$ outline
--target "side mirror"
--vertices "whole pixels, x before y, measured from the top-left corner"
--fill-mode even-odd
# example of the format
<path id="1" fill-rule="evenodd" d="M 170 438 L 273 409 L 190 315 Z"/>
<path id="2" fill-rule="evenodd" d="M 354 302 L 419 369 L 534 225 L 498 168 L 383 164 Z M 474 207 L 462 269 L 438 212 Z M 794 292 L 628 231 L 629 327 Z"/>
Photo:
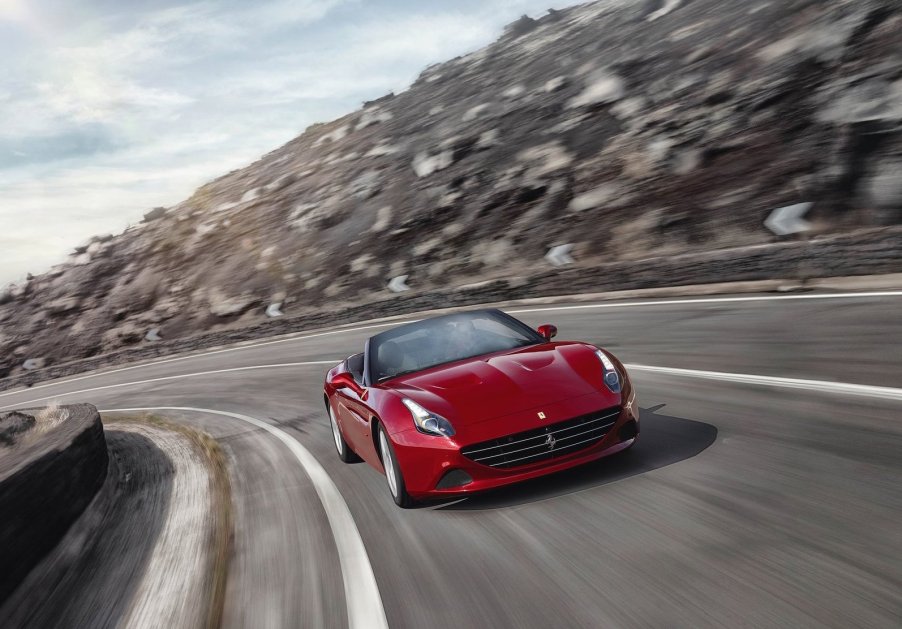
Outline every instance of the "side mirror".
<path id="1" fill-rule="evenodd" d="M 556 326 L 549 324 L 543 324 L 536 329 L 542 337 L 547 341 L 549 341 L 557 335 L 557 330 Z"/>
<path id="2" fill-rule="evenodd" d="M 359 396 L 363 393 L 364 389 L 358 384 L 348 372 L 341 372 L 329 379 L 329 384 L 336 389 L 349 389 Z"/>

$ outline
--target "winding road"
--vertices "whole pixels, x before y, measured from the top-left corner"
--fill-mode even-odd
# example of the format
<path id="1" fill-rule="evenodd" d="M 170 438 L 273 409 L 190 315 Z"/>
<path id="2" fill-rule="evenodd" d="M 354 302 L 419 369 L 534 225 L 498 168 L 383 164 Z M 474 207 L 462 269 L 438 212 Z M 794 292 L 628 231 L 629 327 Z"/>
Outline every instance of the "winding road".
<path id="1" fill-rule="evenodd" d="M 610 348 L 627 364 L 639 392 L 643 435 L 632 453 L 474 498 L 403 511 L 393 505 L 382 476 L 364 464 L 344 465 L 337 458 L 322 404 L 322 379 L 330 365 L 361 348 L 366 337 L 398 321 L 372 322 L 301 334 L 100 372 L 0 394 L 0 408 L 27 406 L 48 399 L 91 402 L 115 418 L 115 409 L 147 409 L 205 430 L 218 440 L 229 457 L 235 524 L 234 550 L 225 599 L 224 624 L 230 627 L 678 627 L 769 626 L 898 627 L 902 613 L 902 292 L 778 295 L 513 306 L 504 309 L 531 324 L 555 323 L 562 339 L 582 339 Z"/>

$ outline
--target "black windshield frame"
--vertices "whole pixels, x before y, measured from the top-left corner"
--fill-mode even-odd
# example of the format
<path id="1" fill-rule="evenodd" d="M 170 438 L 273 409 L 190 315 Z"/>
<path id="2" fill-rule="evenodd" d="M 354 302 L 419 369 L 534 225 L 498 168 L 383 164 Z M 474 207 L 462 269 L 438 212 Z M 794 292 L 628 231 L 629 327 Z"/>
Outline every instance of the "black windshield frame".
<path id="1" fill-rule="evenodd" d="M 465 318 L 469 315 L 474 318 L 485 317 L 492 319 L 525 336 L 527 341 L 511 350 L 545 343 L 548 341 L 535 330 L 526 324 L 510 315 L 498 309 L 482 309 L 480 310 L 459 312 L 430 318 L 396 327 L 369 338 L 365 346 L 364 377 L 367 386 L 384 383 L 396 378 L 458 361 L 494 353 L 501 350 L 497 350 L 477 353 L 470 356 L 439 362 L 408 372 L 385 376 L 378 380 L 377 367 L 374 359 L 376 351 L 381 343 L 407 334 L 419 327 L 426 328 L 437 325 L 442 321 L 457 318 Z"/>

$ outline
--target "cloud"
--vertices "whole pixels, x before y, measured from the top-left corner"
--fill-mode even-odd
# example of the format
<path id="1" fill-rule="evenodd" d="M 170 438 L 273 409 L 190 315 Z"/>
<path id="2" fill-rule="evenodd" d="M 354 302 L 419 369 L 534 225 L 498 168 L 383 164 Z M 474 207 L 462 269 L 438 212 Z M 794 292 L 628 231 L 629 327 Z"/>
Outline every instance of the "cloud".
<path id="1" fill-rule="evenodd" d="M 117 12 L 102 11 L 99 4 L 90 23 L 61 25 L 51 36 L 1 42 L 0 54 L 16 61 L 0 79 L 0 232 L 0 283 L 49 267 L 94 233 L 119 231 L 153 206 L 177 204 L 204 182 L 249 162 L 296 136 L 308 124 L 335 118 L 386 92 L 404 90 L 424 67 L 488 44 L 506 24 L 523 13 L 540 14 L 548 0 L 462 0 L 428 3 L 409 0 L 263 0 L 251 3 L 224 0 L 184 4 L 137 13 L 130 2 L 117 4 Z M 76 16 L 100 0 L 74 0 L 65 6 Z M 29 26 L 38 23 L 40 0 L 27 11 Z"/>
<path id="2" fill-rule="evenodd" d="M 0 22 L 23 22 L 31 19 L 31 14 L 25 0 L 0 0 Z"/>
<path id="3" fill-rule="evenodd" d="M 146 115 L 154 115 L 154 109 L 169 112 L 194 102 L 193 98 L 175 91 L 147 86 L 91 68 L 78 68 L 67 78 L 54 82 L 42 82 L 35 86 L 40 99 L 58 116 L 77 123 L 113 121 L 116 116 L 136 110 L 143 110 Z"/>

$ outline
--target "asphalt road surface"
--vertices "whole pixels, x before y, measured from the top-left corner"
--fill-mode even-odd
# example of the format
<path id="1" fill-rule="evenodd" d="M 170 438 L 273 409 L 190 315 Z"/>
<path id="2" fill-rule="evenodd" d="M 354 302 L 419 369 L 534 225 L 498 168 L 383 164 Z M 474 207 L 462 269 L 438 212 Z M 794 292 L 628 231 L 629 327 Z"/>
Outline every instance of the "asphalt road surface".
<path id="1" fill-rule="evenodd" d="M 26 406 L 42 399 L 91 402 L 102 409 L 168 407 L 159 413 L 206 430 L 220 441 L 230 460 L 234 506 L 235 542 L 223 616 L 228 627 L 412 627 L 898 627 L 902 621 L 902 293 L 864 296 L 778 297 L 507 307 L 530 324 L 555 323 L 562 339 L 582 339 L 608 347 L 631 367 L 642 410 L 642 437 L 632 452 L 588 466 L 465 500 L 401 511 L 392 504 L 383 476 L 364 464 L 346 465 L 337 459 L 322 402 L 322 379 L 330 364 L 360 349 L 366 337 L 390 324 L 360 324 L 91 375 L 0 395 L 1 407 Z"/>

